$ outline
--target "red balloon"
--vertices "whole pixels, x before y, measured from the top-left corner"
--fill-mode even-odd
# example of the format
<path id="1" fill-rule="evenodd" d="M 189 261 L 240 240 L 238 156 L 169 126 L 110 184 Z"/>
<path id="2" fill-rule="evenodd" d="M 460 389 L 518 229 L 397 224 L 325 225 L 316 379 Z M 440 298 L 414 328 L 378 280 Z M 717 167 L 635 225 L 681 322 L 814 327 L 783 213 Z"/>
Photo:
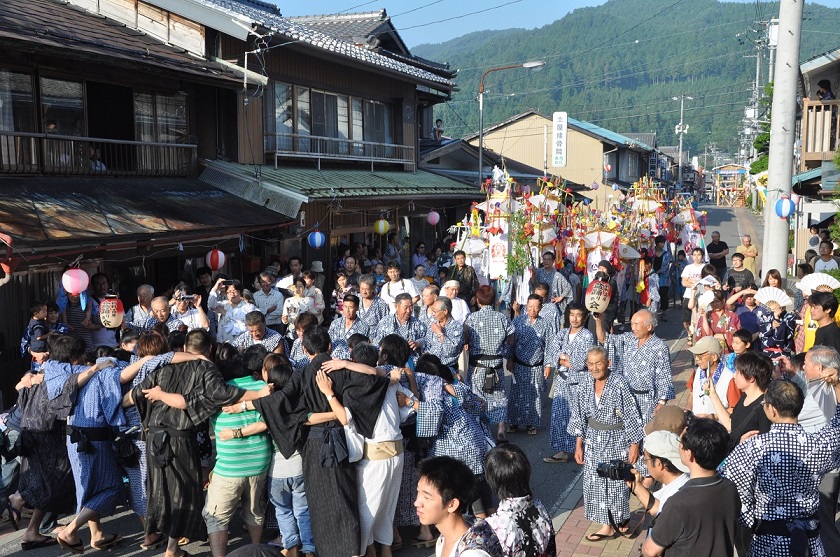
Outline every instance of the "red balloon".
<path id="1" fill-rule="evenodd" d="M 606 172 L 610 172 L 612 169 L 612 168 L 611 164 L 606 164 L 605 167 Z"/>
<path id="2" fill-rule="evenodd" d="M 225 262 L 225 255 L 220 249 L 214 249 L 207 253 L 205 260 L 208 267 L 209 267 L 214 271 L 218 271 L 224 266 Z"/>

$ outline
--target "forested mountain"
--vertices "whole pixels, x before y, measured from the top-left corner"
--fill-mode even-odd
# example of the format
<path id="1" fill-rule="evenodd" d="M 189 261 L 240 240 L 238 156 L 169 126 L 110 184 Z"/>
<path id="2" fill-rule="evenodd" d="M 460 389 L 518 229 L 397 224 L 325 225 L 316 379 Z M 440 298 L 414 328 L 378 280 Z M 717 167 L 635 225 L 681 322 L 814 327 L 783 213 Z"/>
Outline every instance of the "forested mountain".
<path id="1" fill-rule="evenodd" d="M 472 33 L 441 44 L 423 44 L 412 49 L 413 54 L 437 61 L 447 61 L 460 71 L 457 80 L 459 90 L 450 102 L 437 106 L 435 116 L 443 118 L 447 135 L 462 136 L 478 131 L 477 85 L 483 72 L 491 67 L 533 60 L 546 60 L 546 66 L 539 71 L 518 69 L 489 74 L 485 81 L 485 125 L 493 124 L 530 108 L 549 114 L 560 109 L 572 116 L 616 131 L 657 132 L 659 145 L 677 144 L 674 128 L 679 120 L 679 103 L 671 97 L 689 94 L 694 100 L 686 101 L 684 122 L 691 127 L 684 140 L 694 155 L 712 140 L 725 150 L 736 151 L 743 108 L 750 98 L 755 74 L 755 41 L 763 35 L 763 28 L 757 23 L 778 14 L 778 3 L 739 3 L 710 0 L 611 0 L 601 6 L 574 10 L 562 19 L 535 30 L 514 29 Z M 840 11 L 810 2 L 805 4 L 801 54 L 803 60 L 840 46 Z M 766 49 L 761 63 L 761 82 L 765 83 L 769 72 Z"/>

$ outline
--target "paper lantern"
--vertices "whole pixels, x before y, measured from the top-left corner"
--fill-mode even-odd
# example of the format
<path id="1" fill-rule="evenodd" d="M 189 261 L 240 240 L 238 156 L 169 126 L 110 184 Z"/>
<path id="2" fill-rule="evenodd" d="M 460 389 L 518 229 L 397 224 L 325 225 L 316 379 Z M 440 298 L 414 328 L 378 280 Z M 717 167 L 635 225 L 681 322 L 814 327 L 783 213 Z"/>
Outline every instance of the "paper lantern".
<path id="1" fill-rule="evenodd" d="M 606 172 L 611 172 L 612 168 L 611 164 L 606 164 L 605 167 L 604 166 Z"/>
<path id="2" fill-rule="evenodd" d="M 218 249 L 214 249 L 206 254 L 205 260 L 208 267 L 215 271 L 220 270 L 225 264 L 226 259 L 224 253 Z"/>
<path id="3" fill-rule="evenodd" d="M 591 186 L 591 189 L 594 190 L 598 190 L 599 188 L 600 187 L 598 182 L 593 182 Z"/>
<path id="4" fill-rule="evenodd" d="M 612 292 L 612 287 L 608 282 L 601 280 L 595 280 L 589 284 L 586 290 L 585 297 L 585 306 L 588 311 L 595 313 L 603 313 L 608 307 Z"/>
<path id="5" fill-rule="evenodd" d="M 798 194 L 794 193 L 792 193 L 790 197 L 791 201 L 795 204 L 793 205 L 798 205 L 800 198 L 800 197 Z"/>
<path id="6" fill-rule="evenodd" d="M 390 226 L 387 220 L 381 218 L 374 223 L 373 231 L 378 235 L 383 236 L 389 232 Z"/>
<path id="7" fill-rule="evenodd" d="M 618 186 L 617 184 L 613 184 L 612 187 L 613 191 L 618 191 Z"/>
<path id="8" fill-rule="evenodd" d="M 87 290 L 89 283 L 89 276 L 84 270 L 77 268 L 69 269 L 62 275 L 62 285 L 67 293 L 77 295 L 82 293 Z"/>
<path id="9" fill-rule="evenodd" d="M 315 249 L 319 249 L 321 247 L 325 244 L 325 235 L 317 229 L 308 235 L 308 242 L 311 247 Z"/>
<path id="10" fill-rule="evenodd" d="M 100 303 L 99 310 L 100 321 L 104 327 L 110 329 L 118 327 L 122 324 L 124 317 L 124 309 L 122 301 L 115 296 L 109 295 Z"/>
<path id="11" fill-rule="evenodd" d="M 775 207 L 776 214 L 783 219 L 787 219 L 795 210 L 795 205 L 793 201 L 789 198 L 787 196 L 783 196 L 776 202 Z"/>
<path id="12" fill-rule="evenodd" d="M 427 217 L 427 221 L 430 225 L 434 226 L 438 224 L 440 220 L 440 214 L 433 210 L 428 213 Z"/>

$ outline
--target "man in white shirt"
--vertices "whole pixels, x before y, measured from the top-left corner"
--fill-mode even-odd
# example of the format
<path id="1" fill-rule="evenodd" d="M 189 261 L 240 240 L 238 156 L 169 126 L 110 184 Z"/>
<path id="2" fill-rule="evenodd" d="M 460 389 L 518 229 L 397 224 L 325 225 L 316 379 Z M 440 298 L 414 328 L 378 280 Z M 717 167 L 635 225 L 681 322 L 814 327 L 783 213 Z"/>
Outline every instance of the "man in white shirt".
<path id="1" fill-rule="evenodd" d="M 411 281 L 406 279 L 401 279 L 401 270 L 399 265 L 396 261 L 392 261 L 387 264 L 387 274 L 390 280 L 383 284 L 380 293 L 380 298 L 388 304 L 392 315 L 395 311 L 395 298 L 402 293 L 408 293 L 412 298 L 412 304 L 416 304 L 419 299 L 419 295 Z"/>
<path id="2" fill-rule="evenodd" d="M 201 296 L 197 295 L 190 295 L 187 289 L 183 288 L 175 291 L 170 302 L 172 318 L 181 321 L 187 328 L 188 332 L 197 329 L 202 329 L 209 332 L 209 320 L 201 305 Z"/>
<path id="3" fill-rule="evenodd" d="M 273 287 L 273 283 L 271 275 L 267 271 L 259 274 L 259 282 L 260 290 L 254 293 L 254 302 L 256 306 L 265 316 L 266 326 L 275 331 L 283 334 L 283 326 L 281 320 L 281 316 L 284 303 L 284 298 L 282 294 Z"/>
<path id="4" fill-rule="evenodd" d="M 290 274 L 283 277 L 278 280 L 275 286 L 278 290 L 285 291 L 285 295 L 292 296 L 294 292 L 292 292 L 295 279 L 300 277 L 303 267 L 301 259 L 297 255 L 289 258 L 288 263 Z"/>
<path id="5" fill-rule="evenodd" d="M 833 251 L 834 247 L 832 242 L 824 240 L 819 245 L 819 256 L 811 260 L 811 264 L 813 267 L 815 272 L 820 272 L 829 270 L 838 269 L 838 264 L 836 260 L 833 256 Z"/>
<path id="6" fill-rule="evenodd" d="M 682 286 L 685 287 L 682 303 L 682 319 L 683 325 L 689 338 L 691 338 L 690 326 L 692 322 L 692 311 L 688 306 L 688 301 L 694 293 L 694 287 L 701 278 L 702 270 L 705 265 L 704 260 L 705 254 L 703 248 L 697 247 L 692 250 L 692 262 L 686 266 L 681 275 Z"/>
<path id="7" fill-rule="evenodd" d="M 689 469 L 681 460 L 679 454 L 679 437 L 671 431 L 659 430 L 646 435 L 643 445 L 645 458 L 650 476 L 661 483 L 663 487 L 651 493 L 642 483 L 642 479 L 638 471 L 633 470 L 635 481 L 627 483 L 632 492 L 651 516 L 657 516 L 668 499 L 682 487 L 689 479 Z"/>
<path id="8" fill-rule="evenodd" d="M 458 297 L 460 287 L 460 283 L 456 280 L 450 280 L 445 282 L 443 288 L 443 295 L 451 300 L 453 309 L 452 312 L 452 318 L 459 323 L 463 324 L 470 312 L 468 305 L 464 300 Z"/>

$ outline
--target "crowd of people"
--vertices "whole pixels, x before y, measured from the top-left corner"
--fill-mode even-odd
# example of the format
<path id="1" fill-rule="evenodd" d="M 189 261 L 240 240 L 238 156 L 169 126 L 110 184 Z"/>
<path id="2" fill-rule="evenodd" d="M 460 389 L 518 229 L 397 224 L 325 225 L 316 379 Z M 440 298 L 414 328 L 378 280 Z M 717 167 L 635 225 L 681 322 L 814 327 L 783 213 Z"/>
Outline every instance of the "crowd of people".
<path id="1" fill-rule="evenodd" d="M 840 340 L 838 305 L 829 285 L 808 292 L 786 284 L 778 270 L 765 271 L 762 286 L 788 288 L 792 303 L 757 303 L 757 249 L 746 235 L 733 254 L 715 231 L 708 246 L 685 253 L 660 235 L 639 266 L 600 261 L 596 277 L 613 286 L 605 312 L 590 315 L 583 303 L 585 277 L 551 251 L 543 253 L 520 300 L 501 308 L 495 288 L 481 283 L 465 252 L 418 243 L 412 255 L 404 254 L 399 237 L 391 234 L 384 252 L 360 244 L 339 248 L 332 273 L 316 260 L 306 270 L 300 257 L 268 266 L 247 288 L 239 281 L 198 268 L 195 285 L 179 282 L 156 297 L 153 285 L 140 285 L 120 328 L 104 328 L 98 311 L 112 284 L 104 273 L 93 274 L 87 303 L 62 291 L 54 302 L 35 302 L 20 345 L 33 367 L 18 383 L 19 401 L 4 417 L 3 496 L 15 527 L 25 509 L 33 513 L 21 542 L 24 551 L 56 543 L 74 554 L 86 550 L 78 529 L 88 524 L 92 549 L 107 549 L 122 541 L 118 532 L 105 532 L 100 521 L 124 503 L 143 524 L 142 550 L 164 546 L 167 557 L 179 556 L 187 542 L 207 539 L 214 557 L 228 554 L 228 525 L 239 507 L 251 543 L 260 544 L 268 528 L 280 532 L 269 543 L 288 555 L 390 555 L 404 544 L 436 548 L 437 555 L 542 556 L 556 553 L 551 516 L 530 490 L 530 462 L 510 435 L 548 428 L 552 454 L 543 460 L 550 465 L 574 462 L 583 466 L 585 518 L 600 526 L 586 538 L 592 542 L 631 534 L 630 494 L 656 519 L 641 550 L 646 555 L 796 555 L 840 554 L 840 535 L 833 520 L 840 489 L 840 418 L 836 417 Z M 655 329 L 677 302 L 696 367 L 687 386 L 692 391 L 690 412 L 675 406 L 670 351 Z M 416 526 L 416 538 L 403 541 L 399 527 Z M 73 516 L 63 528 L 56 523 L 61 516 Z M 335 287 L 325 296 L 328 277 Z M 802 277 L 814 270 L 800 265 Z"/>

